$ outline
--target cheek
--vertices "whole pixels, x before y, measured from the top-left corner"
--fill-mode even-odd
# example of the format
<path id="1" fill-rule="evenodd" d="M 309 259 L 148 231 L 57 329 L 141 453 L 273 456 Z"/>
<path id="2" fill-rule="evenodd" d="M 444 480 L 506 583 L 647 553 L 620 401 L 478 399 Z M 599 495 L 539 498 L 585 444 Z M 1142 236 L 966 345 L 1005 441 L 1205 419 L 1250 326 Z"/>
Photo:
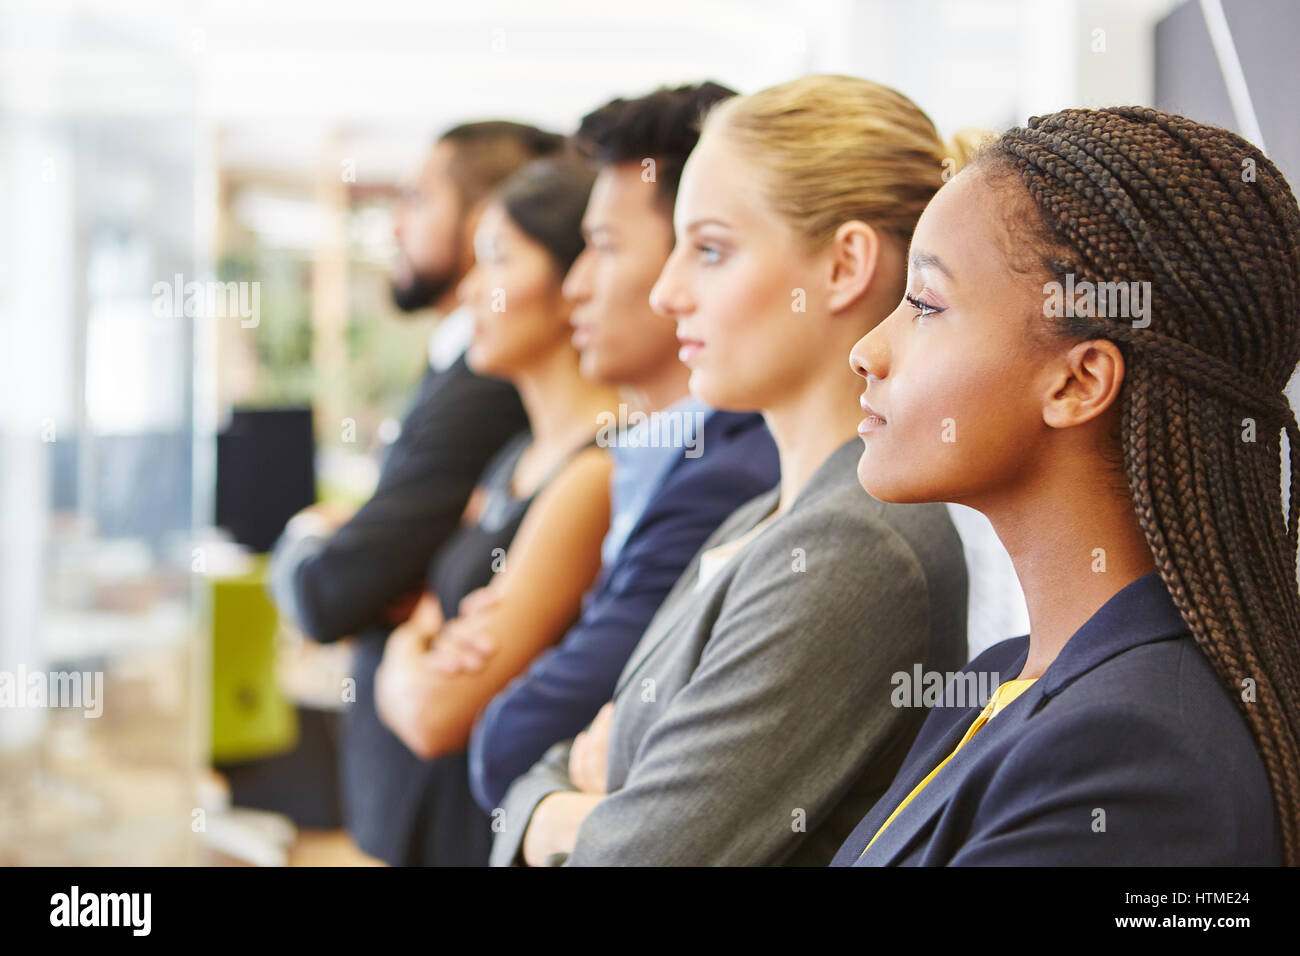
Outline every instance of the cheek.
<path id="1" fill-rule="evenodd" d="M 555 275 L 542 265 L 519 270 L 512 278 L 507 295 L 508 306 L 506 327 L 512 339 L 525 349 L 533 349 L 559 338 L 568 338 L 570 330 L 560 310 L 561 300 Z"/>
<path id="2" fill-rule="evenodd" d="M 1027 383 L 1005 354 L 987 353 L 954 342 L 949 346 L 928 348 L 923 355 L 912 355 L 890 375 L 886 403 L 888 424 L 867 434 L 857 474 L 865 489 L 878 499 L 897 502 L 962 501 L 1013 481 L 1029 459 L 1034 421 Z"/>
<path id="3" fill-rule="evenodd" d="M 628 268 L 621 270 L 613 280 L 608 300 L 611 304 L 608 317 L 611 328 L 616 331 L 619 339 L 626 343 L 628 352 L 661 352 L 669 346 L 674 354 L 677 350 L 675 321 L 660 316 L 651 309 L 649 302 L 650 295 L 660 271 L 647 269 L 645 261 L 627 263 Z"/>
<path id="4" fill-rule="evenodd" d="M 794 310 L 793 289 L 799 284 L 779 269 L 761 267 L 758 263 L 744 268 L 736 267 L 717 277 L 697 300 L 698 323 L 690 323 L 703 337 L 707 346 L 694 363 L 691 387 L 707 403 L 710 394 L 719 406 L 738 409 L 762 407 L 791 372 L 793 357 L 807 350 L 806 337 L 800 335 L 802 314 Z"/>
<path id="5" fill-rule="evenodd" d="M 429 243 L 428 238 L 429 231 L 427 213 L 422 210 L 407 215 L 403 223 L 402 246 L 407 258 L 418 267 L 425 265 L 428 258 Z"/>
<path id="6" fill-rule="evenodd" d="M 637 291 L 635 276 L 628 276 L 628 270 L 615 261 L 610 261 L 600 269 L 593 283 L 593 306 L 603 330 L 620 331 L 626 328 L 635 314 Z"/>
<path id="7" fill-rule="evenodd" d="M 485 271 L 478 297 L 474 338 L 474 355 L 480 367 L 501 370 L 515 367 L 521 359 L 536 354 L 539 348 L 565 331 L 554 309 L 554 284 L 548 277 L 522 265 L 511 264 Z"/>
<path id="8" fill-rule="evenodd" d="M 448 221 L 447 210 L 427 203 L 409 221 L 406 244 L 407 255 L 421 272 L 438 273 L 447 269 L 452 255 L 450 235 L 454 224 Z"/>

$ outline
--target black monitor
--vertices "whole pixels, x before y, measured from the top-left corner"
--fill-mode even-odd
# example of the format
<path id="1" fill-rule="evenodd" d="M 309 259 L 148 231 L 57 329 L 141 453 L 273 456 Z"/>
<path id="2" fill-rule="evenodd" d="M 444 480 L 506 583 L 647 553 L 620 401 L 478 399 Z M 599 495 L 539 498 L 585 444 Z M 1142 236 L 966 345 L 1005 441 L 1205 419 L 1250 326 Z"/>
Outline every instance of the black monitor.
<path id="1" fill-rule="evenodd" d="M 217 437 L 216 523 L 230 531 L 236 541 L 261 554 L 270 550 L 290 517 L 316 500 L 312 409 L 308 407 L 236 408 L 227 427 Z"/>

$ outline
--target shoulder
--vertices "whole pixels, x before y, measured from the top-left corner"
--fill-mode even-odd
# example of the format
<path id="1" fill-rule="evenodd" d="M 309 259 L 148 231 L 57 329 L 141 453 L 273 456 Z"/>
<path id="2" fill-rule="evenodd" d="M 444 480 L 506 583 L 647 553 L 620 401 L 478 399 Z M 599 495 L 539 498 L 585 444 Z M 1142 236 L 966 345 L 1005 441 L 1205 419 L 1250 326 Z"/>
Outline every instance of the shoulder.
<path id="1" fill-rule="evenodd" d="M 1013 778 L 1021 771 L 1033 777 L 1035 788 L 1052 785 L 1133 802 L 1152 811 L 1214 819 L 1218 830 L 1234 827 L 1267 847 L 1272 839 L 1273 807 L 1268 775 L 1243 713 L 1189 634 L 1132 648 L 1102 663 L 1041 702 L 1006 759 L 1003 772 Z"/>
<path id="2" fill-rule="evenodd" d="M 883 503 L 866 494 L 851 471 L 796 505 L 763 533 L 746 550 L 745 562 L 754 566 L 797 547 L 807 556 L 810 568 L 815 554 L 825 558 L 824 568 L 857 582 L 859 590 L 889 591 L 903 585 L 907 573 L 920 582 L 943 579 L 944 585 L 961 586 L 964 600 L 965 570 L 960 541 L 942 504 L 896 505 Z M 889 588 L 861 588 L 863 577 L 882 572 L 895 575 L 888 579 Z"/>
<path id="3" fill-rule="evenodd" d="M 716 411 L 709 419 L 699 445 L 684 452 L 667 472 L 654 500 L 670 506 L 725 497 L 733 501 L 739 496 L 749 498 L 771 487 L 779 480 L 780 466 L 776 447 L 761 416 L 749 413 L 744 414 Z"/>
<path id="4" fill-rule="evenodd" d="M 523 416 L 522 404 L 513 384 L 503 379 L 482 376 L 471 370 L 463 355 L 444 370 L 427 368 L 420 383 L 415 405 L 438 417 L 459 418 L 471 407 L 475 409 L 474 418 L 481 421 L 493 414 L 511 413 L 518 417 Z"/>
<path id="5" fill-rule="evenodd" d="M 1178 637 L 1142 644 L 1109 658 L 1067 684 L 1046 699 L 1032 722 L 1047 732 L 1056 727 L 1070 728 L 1091 720 L 1106 720 L 1118 724 L 1131 721 L 1138 732 L 1159 736 L 1176 736 L 1195 741 L 1195 749 L 1203 753 L 1216 753 L 1216 758 L 1257 763 L 1259 756 L 1240 706 L 1189 634 Z"/>
<path id="6" fill-rule="evenodd" d="M 579 523 L 578 518 L 606 521 L 609 504 L 608 486 L 611 463 L 604 449 L 593 446 L 577 452 L 538 490 L 526 507 L 524 522 L 530 528 L 541 524 L 552 533 L 588 525 Z M 508 486 L 521 447 L 503 449 L 503 455 L 486 482 L 498 488 Z"/>
<path id="7" fill-rule="evenodd" d="M 814 630 L 826 641 L 833 632 L 860 643 L 864 634 L 888 631 L 899 640 L 925 641 L 932 602 L 928 572 L 909 541 L 880 515 L 880 503 L 868 497 L 853 479 L 799 503 L 759 532 L 734 558 L 734 567 L 724 584 L 723 605 L 742 615 L 749 615 L 745 608 L 779 608 L 782 619 L 798 619 L 801 630 Z M 720 544 L 743 535 L 776 504 L 777 489 L 743 508 L 744 520 L 726 526 L 713 543 Z"/>
<path id="8" fill-rule="evenodd" d="M 508 486 L 516 464 L 531 442 L 531 431 L 527 428 L 523 428 L 506 439 L 492 456 L 484 470 L 478 484 L 484 487 Z"/>
<path id="9" fill-rule="evenodd" d="M 569 459 L 541 492 L 539 498 L 548 497 L 571 496 L 575 494 L 595 494 L 608 502 L 608 485 L 612 462 L 606 450 L 598 446 L 592 445 L 577 452 Z"/>

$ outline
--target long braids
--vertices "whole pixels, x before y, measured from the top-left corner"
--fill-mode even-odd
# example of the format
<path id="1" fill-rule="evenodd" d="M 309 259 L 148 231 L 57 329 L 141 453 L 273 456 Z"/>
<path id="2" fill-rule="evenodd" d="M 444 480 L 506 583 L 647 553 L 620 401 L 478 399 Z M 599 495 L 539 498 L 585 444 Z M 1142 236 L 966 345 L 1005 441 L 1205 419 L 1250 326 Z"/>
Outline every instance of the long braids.
<path id="1" fill-rule="evenodd" d="M 1040 212 L 1040 259 L 1057 278 L 1072 273 L 1076 282 L 1150 282 L 1149 326 L 1118 316 L 1063 318 L 1057 331 L 1071 336 L 1112 339 L 1125 354 L 1127 373 L 1121 399 L 1124 468 L 1135 509 L 1160 574 L 1197 644 L 1243 711 L 1268 773 L 1288 864 L 1300 865 L 1300 596 L 1296 577 L 1300 522 L 1300 429 L 1283 391 L 1300 357 L 1300 211 L 1286 180 L 1259 150 L 1233 133 L 1151 109 L 1064 110 L 1005 133 L 974 164 L 1017 175 Z M 1280 431 L 1287 432 L 1290 485 L 1283 510 Z"/>

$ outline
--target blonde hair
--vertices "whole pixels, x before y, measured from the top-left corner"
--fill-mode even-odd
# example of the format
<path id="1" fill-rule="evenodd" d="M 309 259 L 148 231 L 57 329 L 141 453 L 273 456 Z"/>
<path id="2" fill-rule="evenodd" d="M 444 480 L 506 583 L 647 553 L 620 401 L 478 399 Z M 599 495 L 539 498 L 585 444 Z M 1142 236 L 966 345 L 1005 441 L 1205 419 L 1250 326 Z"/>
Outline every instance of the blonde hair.
<path id="1" fill-rule="evenodd" d="M 842 223 L 857 219 L 908 242 L 921 212 L 940 186 L 963 165 L 983 135 L 965 130 L 951 146 L 944 144 L 930 118 L 912 101 L 896 91 L 864 79 L 841 75 L 811 75 L 719 103 L 704 119 L 703 132 L 715 130 L 725 135 L 764 176 L 768 203 L 804 238 L 815 246 L 830 240 Z"/>

